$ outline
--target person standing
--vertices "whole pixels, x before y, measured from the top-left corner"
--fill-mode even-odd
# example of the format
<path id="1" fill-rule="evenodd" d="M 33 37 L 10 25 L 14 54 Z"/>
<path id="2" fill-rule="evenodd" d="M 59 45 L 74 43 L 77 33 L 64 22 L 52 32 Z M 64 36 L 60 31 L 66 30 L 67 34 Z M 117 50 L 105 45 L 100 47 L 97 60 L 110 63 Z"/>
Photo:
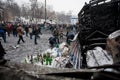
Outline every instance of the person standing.
<path id="1" fill-rule="evenodd" d="M 28 36 L 28 31 L 29 33 L 28 26 L 29 25 L 24 25 L 26 34 L 27 38 Z"/>
<path id="2" fill-rule="evenodd" d="M 66 40 L 67 44 L 71 45 L 70 44 L 72 39 L 74 38 L 75 34 L 73 30 L 69 29 L 68 30 L 66 34 L 67 39 Z"/>
<path id="3" fill-rule="evenodd" d="M 6 44 L 6 30 L 5 23 L 2 21 L 0 24 L 0 35 L 3 39 Z"/>
<path id="4" fill-rule="evenodd" d="M 12 23 L 8 23 L 7 26 L 7 31 L 9 38 L 12 31 Z"/>
<path id="5" fill-rule="evenodd" d="M 59 32 L 58 28 L 55 28 L 53 32 L 53 35 L 57 43 L 58 45 L 59 43 Z"/>
<path id="6" fill-rule="evenodd" d="M 0 43 L 0 65 L 5 63 L 6 61 L 4 58 L 4 56 L 6 53 L 1 43 L 1 40 Z"/>
<path id="7" fill-rule="evenodd" d="M 21 25 L 19 25 L 17 29 L 18 35 L 19 35 L 19 39 L 17 43 L 18 44 L 20 44 L 21 39 L 23 43 L 25 42 L 23 38 L 24 33 L 23 29 Z"/>
<path id="8" fill-rule="evenodd" d="M 30 35 L 30 39 L 32 39 L 33 31 L 32 25 L 30 25 L 28 29 L 29 35 Z"/>
<path id="9" fill-rule="evenodd" d="M 39 33 L 39 29 L 37 25 L 35 25 L 33 31 L 33 35 L 35 36 L 34 41 L 35 44 L 39 44 L 37 42 L 37 38 L 38 38 L 40 31 Z"/>
<path id="10" fill-rule="evenodd" d="M 17 37 L 17 25 L 15 23 L 13 26 L 13 36 L 16 37 Z"/>
<path id="11" fill-rule="evenodd" d="M 59 28 L 59 32 L 60 40 L 64 39 L 63 38 L 63 27 L 61 25 Z"/>

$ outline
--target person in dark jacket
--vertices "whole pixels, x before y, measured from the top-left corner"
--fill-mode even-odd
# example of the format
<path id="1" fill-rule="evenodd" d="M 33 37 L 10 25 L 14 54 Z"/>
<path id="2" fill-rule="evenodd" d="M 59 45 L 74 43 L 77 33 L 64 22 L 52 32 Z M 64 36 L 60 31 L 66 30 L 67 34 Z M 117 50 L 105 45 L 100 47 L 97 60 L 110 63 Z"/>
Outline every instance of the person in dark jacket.
<path id="1" fill-rule="evenodd" d="M 13 26 L 13 36 L 16 37 L 17 37 L 17 25 L 15 23 Z"/>
<path id="2" fill-rule="evenodd" d="M 28 31 L 29 33 L 28 27 L 29 29 L 28 25 L 24 25 L 25 27 L 26 36 L 28 37 Z"/>
<path id="3" fill-rule="evenodd" d="M 49 43 L 51 47 L 54 47 L 57 43 L 55 38 L 53 37 L 51 37 L 47 40 L 49 40 Z"/>
<path id="4" fill-rule="evenodd" d="M 56 27 L 53 32 L 53 35 L 56 40 L 57 44 L 61 43 L 59 41 L 59 31 L 57 27 Z"/>
<path id="5" fill-rule="evenodd" d="M 37 42 L 37 39 L 40 37 L 38 37 L 40 32 L 39 29 L 40 28 L 36 25 L 35 27 L 34 25 L 33 34 L 35 36 L 34 41 L 35 44 L 39 44 Z"/>
<path id="6" fill-rule="evenodd" d="M 0 43 L 0 65 L 5 63 L 6 61 L 4 58 L 4 56 L 6 53 L 1 43 L 1 40 Z"/>
<path id="7" fill-rule="evenodd" d="M 74 38 L 75 34 L 72 30 L 70 32 L 69 30 L 66 34 L 66 38 L 67 36 L 66 42 L 70 45 L 72 39 Z"/>
<path id="8" fill-rule="evenodd" d="M 5 23 L 2 21 L 0 24 L 0 35 L 3 39 L 6 44 L 6 32 Z"/>

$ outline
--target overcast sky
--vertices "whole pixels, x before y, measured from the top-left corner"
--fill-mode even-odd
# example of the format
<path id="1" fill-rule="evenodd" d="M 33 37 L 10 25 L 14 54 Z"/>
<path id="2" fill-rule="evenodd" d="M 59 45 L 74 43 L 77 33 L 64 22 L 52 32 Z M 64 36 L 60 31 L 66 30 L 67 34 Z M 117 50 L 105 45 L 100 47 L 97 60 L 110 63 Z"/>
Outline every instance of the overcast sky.
<path id="1" fill-rule="evenodd" d="M 72 14 L 77 15 L 78 14 L 80 10 L 83 6 L 85 2 L 89 2 L 91 0 L 46 0 L 47 1 L 47 5 L 50 5 L 54 8 L 52 9 L 59 12 L 63 11 L 67 13 L 68 11 L 72 11 Z M 28 0 L 14 0 L 16 1 L 20 4 L 25 3 L 23 2 L 27 3 L 30 1 Z M 42 2 L 46 1 L 44 0 L 37 0 Z"/>

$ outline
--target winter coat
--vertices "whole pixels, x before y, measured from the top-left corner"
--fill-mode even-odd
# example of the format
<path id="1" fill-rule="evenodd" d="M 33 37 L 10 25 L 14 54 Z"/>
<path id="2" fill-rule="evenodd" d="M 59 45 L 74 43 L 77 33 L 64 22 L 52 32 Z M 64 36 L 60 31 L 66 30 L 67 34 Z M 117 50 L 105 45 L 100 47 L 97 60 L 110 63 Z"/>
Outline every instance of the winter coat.
<path id="1" fill-rule="evenodd" d="M 18 35 L 22 36 L 24 33 L 23 29 L 20 25 L 17 29 Z"/>
<path id="2" fill-rule="evenodd" d="M 6 32 L 6 28 L 4 24 L 0 24 L 0 33 L 5 33 Z"/>
<path id="3" fill-rule="evenodd" d="M 0 42 L 0 59 L 3 59 L 4 54 L 6 54 L 6 53 L 1 43 L 1 40 Z"/>
<path id="4" fill-rule="evenodd" d="M 59 36 L 59 32 L 56 28 L 53 32 L 53 36 Z"/>
<path id="5" fill-rule="evenodd" d="M 33 30 L 30 26 L 28 29 L 29 33 L 32 33 L 33 31 Z"/>
<path id="6" fill-rule="evenodd" d="M 39 28 L 37 26 L 33 31 L 33 35 L 38 35 L 40 32 Z"/>

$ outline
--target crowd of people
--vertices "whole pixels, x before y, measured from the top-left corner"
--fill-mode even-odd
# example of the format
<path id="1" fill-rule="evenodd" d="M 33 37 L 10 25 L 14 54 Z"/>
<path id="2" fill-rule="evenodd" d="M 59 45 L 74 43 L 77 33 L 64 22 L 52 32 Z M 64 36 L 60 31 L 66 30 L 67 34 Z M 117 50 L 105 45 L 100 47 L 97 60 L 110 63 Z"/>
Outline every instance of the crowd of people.
<path id="1" fill-rule="evenodd" d="M 41 34 L 41 31 L 40 26 L 36 25 L 38 24 L 27 25 L 29 24 L 15 23 L 13 25 L 13 23 L 1 21 L 0 24 L 0 38 L 1 36 L 5 44 L 7 41 L 7 35 L 9 38 L 12 34 L 14 37 L 18 37 L 17 45 L 18 44 L 20 44 L 21 40 L 24 44 L 25 42 L 25 41 L 23 37 L 23 35 L 26 35 L 27 38 L 29 34 L 31 40 L 33 35 L 34 37 L 35 35 L 34 42 L 36 45 L 37 43 L 37 39 L 39 36 L 37 35 Z"/>
<path id="2" fill-rule="evenodd" d="M 1 21 L 0 24 L 0 37 L 2 38 L 2 42 L 0 39 L 1 48 L 0 51 L 4 51 L 0 53 L 3 53 L 0 56 L 0 60 L 4 58 L 3 57 L 5 53 L 4 49 L 3 48 L 1 43 L 5 43 L 7 44 L 9 42 L 7 38 L 12 36 L 17 38 L 18 39 L 16 43 L 16 44 L 20 45 L 18 44 L 24 43 L 26 42 L 25 37 L 27 37 L 31 40 L 33 40 L 34 44 L 37 45 L 38 45 L 38 41 L 37 41 L 41 34 L 42 35 L 43 33 L 47 33 L 47 31 L 48 29 L 51 35 L 52 33 L 52 36 L 49 36 L 48 39 L 50 46 L 51 47 L 56 47 L 61 43 L 63 42 L 61 41 L 64 37 L 64 42 L 68 43 L 70 46 L 70 40 L 74 38 L 75 33 L 76 33 L 74 29 L 73 29 L 74 27 L 69 25 L 69 27 L 65 25 L 57 25 L 49 24 L 46 28 L 43 23 L 42 25 L 40 24 L 31 24 L 15 23 Z"/>
<path id="3" fill-rule="evenodd" d="M 43 35 L 42 34 L 41 29 L 44 25 L 36 24 L 31 24 L 15 23 L 1 21 L 0 24 L 0 38 L 1 36 L 5 44 L 7 41 L 7 37 L 10 37 L 12 34 L 14 37 L 18 37 L 18 41 L 15 43 L 20 44 L 22 40 L 23 43 L 25 43 L 25 39 L 24 39 L 23 35 L 26 35 L 26 37 L 30 37 L 30 39 L 33 39 L 33 35 L 34 37 L 34 44 L 38 45 L 36 44 L 38 44 L 37 39 L 40 38 L 39 34 Z M 71 26 L 67 27 L 64 25 L 51 25 L 47 26 L 48 29 L 45 29 L 47 30 L 49 29 L 51 31 L 51 34 L 54 35 L 48 38 L 49 42 L 53 47 L 55 45 L 53 44 L 58 44 L 60 43 L 60 39 L 63 39 L 64 35 L 66 37 L 66 41 L 69 45 L 70 43 L 69 39 L 73 39 L 73 38 L 75 34 L 75 30 L 73 28 L 75 27 Z"/>

